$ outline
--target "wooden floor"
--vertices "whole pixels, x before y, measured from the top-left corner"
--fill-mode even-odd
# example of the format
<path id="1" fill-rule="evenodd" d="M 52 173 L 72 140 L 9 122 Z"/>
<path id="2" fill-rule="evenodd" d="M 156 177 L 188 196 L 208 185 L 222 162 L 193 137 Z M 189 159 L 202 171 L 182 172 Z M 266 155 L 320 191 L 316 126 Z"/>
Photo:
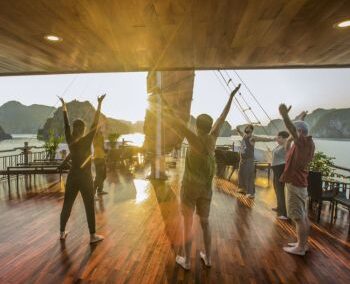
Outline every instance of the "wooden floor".
<path id="1" fill-rule="evenodd" d="M 248 200 L 236 193 L 236 187 L 228 181 L 216 179 L 210 218 L 213 236 L 213 267 L 209 269 L 205 268 L 199 259 L 199 251 L 204 247 L 197 218 L 194 225 L 194 242 L 192 250 L 192 269 L 187 273 L 174 263 L 176 254 L 181 253 L 182 223 L 179 207 L 179 173 L 173 170 L 167 183 L 152 183 L 144 179 L 144 173 L 139 173 L 133 178 L 118 174 L 110 175 L 106 181 L 106 188 L 109 192 L 100 202 L 96 202 L 97 222 L 97 231 L 107 237 L 101 244 L 89 246 L 88 232 L 82 200 L 79 195 L 68 224 L 69 235 L 64 243 L 58 240 L 59 217 L 62 204 L 63 193 L 53 177 L 43 177 L 38 179 L 35 187 L 28 188 L 22 179 L 18 192 L 13 184 L 10 196 L 6 182 L 0 184 L 0 283 L 179 283 L 350 283 L 350 240 L 347 234 L 348 228 L 348 213 L 340 210 L 336 225 L 330 227 L 328 207 L 324 209 L 320 225 L 313 224 L 310 239 L 311 252 L 305 257 L 292 256 L 282 251 L 282 246 L 295 237 L 294 227 L 290 223 L 277 220 L 271 207 L 275 205 L 273 190 L 270 188 L 258 187 L 256 201 Z M 257 183 L 262 186 L 267 181 L 259 177 Z"/>

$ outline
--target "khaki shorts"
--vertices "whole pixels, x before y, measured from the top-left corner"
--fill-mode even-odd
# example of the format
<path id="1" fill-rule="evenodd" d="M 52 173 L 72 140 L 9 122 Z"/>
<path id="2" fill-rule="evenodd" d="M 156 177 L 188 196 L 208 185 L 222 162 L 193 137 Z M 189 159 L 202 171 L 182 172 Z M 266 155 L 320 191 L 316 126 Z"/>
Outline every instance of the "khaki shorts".
<path id="1" fill-rule="evenodd" d="M 307 215 L 307 201 L 308 195 L 307 188 L 305 187 L 298 187 L 293 185 L 289 183 L 286 183 L 285 186 L 287 214 L 289 218 L 293 220 L 297 220 L 305 218 Z"/>
<path id="2" fill-rule="evenodd" d="M 207 218 L 209 217 L 211 201 L 212 197 L 212 190 L 211 186 L 202 185 L 194 184 L 183 184 L 181 190 L 181 198 L 182 212 L 185 216 L 185 214 L 192 214 L 195 210 L 197 215 L 202 218 Z"/>

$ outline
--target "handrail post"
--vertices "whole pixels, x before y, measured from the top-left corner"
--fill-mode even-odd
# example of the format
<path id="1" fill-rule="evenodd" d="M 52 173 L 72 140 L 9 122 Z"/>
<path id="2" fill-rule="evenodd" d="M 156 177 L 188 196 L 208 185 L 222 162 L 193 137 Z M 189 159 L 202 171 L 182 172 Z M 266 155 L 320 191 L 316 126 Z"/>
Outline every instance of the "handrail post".
<path id="1" fill-rule="evenodd" d="M 24 153 L 24 164 L 27 165 L 28 165 L 29 161 L 29 150 L 30 148 L 28 146 L 28 142 L 24 142 L 23 155 Z"/>

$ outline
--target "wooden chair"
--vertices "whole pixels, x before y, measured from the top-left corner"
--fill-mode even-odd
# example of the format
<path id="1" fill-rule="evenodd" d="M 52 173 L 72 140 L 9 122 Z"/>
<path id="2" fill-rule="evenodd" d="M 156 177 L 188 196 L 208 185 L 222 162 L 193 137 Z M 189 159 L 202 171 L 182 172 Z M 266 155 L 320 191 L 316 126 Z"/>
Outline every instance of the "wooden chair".
<path id="1" fill-rule="evenodd" d="M 349 211 L 349 217 L 350 215 L 350 196 L 346 194 L 346 187 L 344 184 L 342 187 L 343 190 L 341 191 L 340 192 L 338 187 L 338 190 L 339 192 L 337 194 L 334 198 L 334 204 L 332 212 L 332 223 L 336 221 L 337 217 L 337 214 L 338 204 L 340 204 L 347 208 Z M 350 225 L 349 223 L 349 228 L 348 233 L 350 233 Z M 349 218 L 350 220 L 350 217 Z"/>
<path id="2" fill-rule="evenodd" d="M 226 147 L 217 147 L 215 150 L 215 157 L 217 168 L 217 172 L 216 174 L 218 177 L 225 178 L 225 175 L 227 167 L 231 167 L 232 169 L 230 174 L 229 175 L 228 179 L 229 181 L 234 171 L 238 168 L 239 160 L 239 155 L 237 152 L 233 152 L 233 151 Z"/>
<path id="3" fill-rule="evenodd" d="M 325 187 L 322 180 L 322 174 L 319 172 L 309 172 L 308 181 L 308 194 L 310 198 L 310 207 L 315 204 L 317 205 L 317 222 L 319 222 L 323 204 L 324 200 L 330 202 L 331 206 L 331 213 L 333 209 L 333 199 L 337 192 L 336 188 L 333 185 L 329 184 Z"/>

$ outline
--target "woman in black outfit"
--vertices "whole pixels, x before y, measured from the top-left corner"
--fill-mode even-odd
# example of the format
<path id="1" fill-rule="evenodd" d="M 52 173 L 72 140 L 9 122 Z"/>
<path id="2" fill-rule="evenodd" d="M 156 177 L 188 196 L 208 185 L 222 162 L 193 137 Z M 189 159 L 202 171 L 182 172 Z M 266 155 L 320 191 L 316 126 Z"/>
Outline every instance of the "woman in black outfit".
<path id="1" fill-rule="evenodd" d="M 85 208 L 90 234 L 90 243 L 95 243 L 103 240 L 103 236 L 96 235 L 95 230 L 94 190 L 91 169 L 91 146 L 97 129 L 102 102 L 106 95 L 103 95 L 98 98 L 98 105 L 94 120 L 89 132 L 85 135 L 85 124 L 82 120 L 78 119 L 73 122 L 73 130 L 71 133 L 68 117 L 66 104 L 62 98 L 61 98 L 63 114 L 64 118 L 65 134 L 66 139 L 70 152 L 69 156 L 72 166 L 68 174 L 66 185 L 63 207 L 60 218 L 60 239 L 65 240 L 67 233 L 65 230 L 66 224 L 69 218 L 73 204 L 79 191 L 81 192 Z"/>

